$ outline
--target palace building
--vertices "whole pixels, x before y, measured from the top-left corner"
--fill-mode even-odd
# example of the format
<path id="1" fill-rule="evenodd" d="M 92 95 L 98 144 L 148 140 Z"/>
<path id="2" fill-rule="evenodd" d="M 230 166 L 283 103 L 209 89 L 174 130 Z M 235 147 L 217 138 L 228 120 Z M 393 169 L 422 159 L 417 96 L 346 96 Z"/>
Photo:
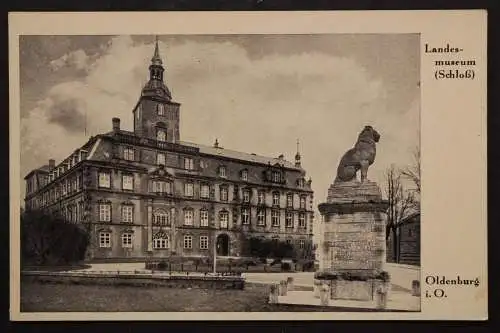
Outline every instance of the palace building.
<path id="1" fill-rule="evenodd" d="M 211 146 L 181 141 L 179 127 L 180 104 L 174 101 L 163 79 L 164 70 L 157 41 L 149 68 L 150 76 L 132 113 L 134 120 L 133 132 L 120 129 L 120 119 L 113 117 L 110 132 L 93 136 L 83 145 L 58 164 L 52 159 L 45 165 L 28 173 L 26 180 L 25 210 L 45 210 L 65 217 L 68 221 L 79 224 L 90 232 L 91 240 L 87 255 L 88 259 L 113 259 L 159 257 L 172 255 L 193 256 L 211 256 L 215 247 L 219 256 L 243 256 L 244 243 L 252 236 L 289 242 L 304 256 L 312 250 L 313 219 L 311 179 L 306 180 L 306 172 L 301 166 L 301 157 L 298 150 L 293 163 L 284 159 L 283 155 L 268 157 L 221 148 L 217 141 Z"/>

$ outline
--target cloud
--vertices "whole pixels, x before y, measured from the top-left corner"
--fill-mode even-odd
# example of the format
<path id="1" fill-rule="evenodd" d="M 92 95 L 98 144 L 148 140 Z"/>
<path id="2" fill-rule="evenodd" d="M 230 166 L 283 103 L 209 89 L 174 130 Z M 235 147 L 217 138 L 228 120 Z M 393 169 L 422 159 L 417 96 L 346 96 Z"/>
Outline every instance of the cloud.
<path id="1" fill-rule="evenodd" d="M 60 69 L 65 66 L 72 66 L 78 70 L 86 70 L 90 58 L 84 50 L 77 50 L 66 54 L 57 59 L 50 61 L 49 65 L 51 66 L 52 70 L 56 71 Z"/>
<path id="2" fill-rule="evenodd" d="M 160 44 L 160 52 L 166 68 L 165 80 L 172 92 L 174 100 L 181 103 L 181 140 L 211 144 L 217 136 L 221 145 L 226 148 L 274 156 L 284 153 L 286 158 L 294 159 L 296 138 L 300 139 L 303 164 L 313 182 L 316 204 L 326 199 L 327 190 L 335 175 L 337 164 L 344 152 L 353 146 L 361 129 L 368 124 L 373 125 L 381 134 L 376 160 L 369 172 L 369 178 L 383 184 L 383 172 L 390 164 L 405 165 L 411 162 L 411 151 L 418 143 L 419 113 L 419 101 L 415 100 L 406 110 L 391 110 L 389 101 L 399 96 L 390 95 L 384 81 L 370 74 L 369 69 L 363 67 L 351 58 L 336 57 L 325 53 L 313 52 L 285 56 L 272 54 L 251 60 L 244 48 L 230 42 L 213 42 L 188 41 L 172 45 Z M 132 130 L 132 110 L 148 77 L 148 68 L 153 49 L 151 44 L 135 44 L 130 37 L 116 37 L 103 47 L 101 55 L 89 58 L 83 50 L 75 51 L 52 62 L 54 67 L 68 66 L 74 70 L 86 69 L 86 76 L 59 84 L 50 89 L 45 97 L 22 123 L 22 168 L 25 173 L 50 158 L 62 159 L 86 140 L 81 126 L 86 114 L 87 134 L 95 134 L 111 130 L 111 117 L 120 117 L 123 128 Z"/>

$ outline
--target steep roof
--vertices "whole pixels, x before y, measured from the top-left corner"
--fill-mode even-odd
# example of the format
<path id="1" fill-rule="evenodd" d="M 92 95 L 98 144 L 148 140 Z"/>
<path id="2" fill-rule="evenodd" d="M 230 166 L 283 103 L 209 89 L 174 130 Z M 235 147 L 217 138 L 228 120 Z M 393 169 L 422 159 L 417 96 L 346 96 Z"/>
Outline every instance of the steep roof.
<path id="1" fill-rule="evenodd" d="M 401 225 L 413 222 L 420 222 L 420 212 L 418 211 L 413 213 L 412 213 L 403 218 L 400 222 L 399 225 Z"/>
<path id="2" fill-rule="evenodd" d="M 28 173 L 24 178 L 25 179 L 29 178 L 32 174 L 39 172 L 48 173 L 49 171 L 49 165 L 44 165 L 40 167 L 32 170 L 29 172 Z"/>
<path id="3" fill-rule="evenodd" d="M 248 153 L 227 149 L 210 146 L 194 143 L 182 141 L 179 141 L 179 144 L 194 147 L 199 149 L 201 153 L 216 156 L 226 157 L 229 158 L 246 161 L 263 164 L 269 164 L 273 165 L 277 163 L 284 166 L 284 167 L 298 170 L 302 169 L 295 167 L 295 165 L 289 161 L 282 159 L 269 157 Z"/>

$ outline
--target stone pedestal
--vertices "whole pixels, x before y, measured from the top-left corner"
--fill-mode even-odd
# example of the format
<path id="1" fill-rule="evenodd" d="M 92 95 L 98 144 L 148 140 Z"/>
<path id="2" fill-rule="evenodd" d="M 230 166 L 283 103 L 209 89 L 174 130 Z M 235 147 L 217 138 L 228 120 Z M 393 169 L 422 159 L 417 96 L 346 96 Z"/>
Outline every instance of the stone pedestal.
<path id="1" fill-rule="evenodd" d="M 388 289 L 389 275 L 384 271 L 386 246 L 385 237 L 385 212 L 388 206 L 387 202 L 382 199 L 381 190 L 376 183 L 367 181 L 362 183 L 356 180 L 349 182 L 341 182 L 331 185 L 328 191 L 327 201 L 318 206 L 323 220 L 323 237 L 322 270 L 318 272 L 316 278 L 325 281 L 329 281 L 332 299 L 369 300 L 375 300 L 381 287 Z"/>

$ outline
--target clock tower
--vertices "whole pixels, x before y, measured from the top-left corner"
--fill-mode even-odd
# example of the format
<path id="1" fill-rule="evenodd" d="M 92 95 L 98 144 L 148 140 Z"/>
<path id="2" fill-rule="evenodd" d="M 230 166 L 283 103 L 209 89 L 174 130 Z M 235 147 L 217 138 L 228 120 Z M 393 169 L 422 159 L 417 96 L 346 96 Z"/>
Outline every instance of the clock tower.
<path id="1" fill-rule="evenodd" d="M 159 52 L 158 39 L 156 39 L 154 52 L 149 69 L 150 75 L 149 80 L 143 88 L 141 94 L 139 101 L 136 107 L 133 111 L 134 117 L 134 133 L 139 136 L 166 142 L 177 142 L 180 140 L 179 125 L 179 116 L 180 104 L 173 101 L 171 93 L 164 81 L 163 75 L 165 70 Z"/>

